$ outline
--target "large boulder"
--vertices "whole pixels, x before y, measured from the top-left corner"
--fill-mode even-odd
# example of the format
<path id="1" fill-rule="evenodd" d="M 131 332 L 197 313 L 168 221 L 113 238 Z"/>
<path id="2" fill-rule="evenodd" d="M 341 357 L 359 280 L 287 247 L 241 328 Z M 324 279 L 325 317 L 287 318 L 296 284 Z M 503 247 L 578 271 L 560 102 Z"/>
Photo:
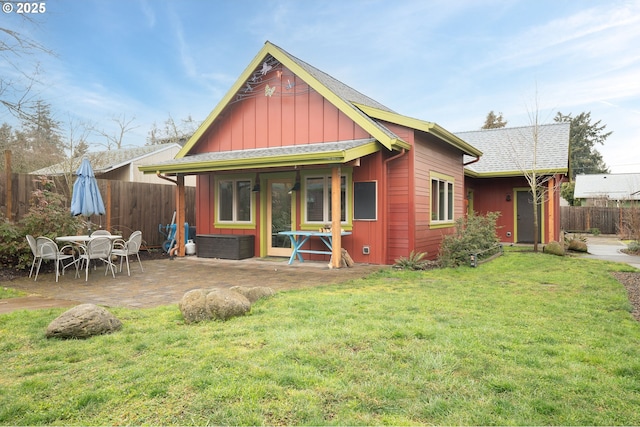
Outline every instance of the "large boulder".
<path id="1" fill-rule="evenodd" d="M 251 310 L 251 302 L 243 294 L 226 289 L 196 289 L 186 293 L 179 303 L 179 307 L 184 318 L 187 323 L 192 323 L 207 320 L 227 320 L 233 317 L 244 315 Z"/>
<path id="2" fill-rule="evenodd" d="M 251 310 L 251 302 L 243 295 L 227 289 L 217 289 L 208 293 L 206 298 L 207 308 L 210 312 L 212 316 L 212 319 L 225 320 L 233 317 L 242 316 Z"/>
<path id="3" fill-rule="evenodd" d="M 179 308 L 184 318 L 187 323 L 192 323 L 210 319 L 211 317 L 206 308 L 206 300 L 207 290 L 203 289 L 195 289 L 185 293 L 179 303 Z"/>
<path id="4" fill-rule="evenodd" d="M 275 292 L 272 288 L 268 287 L 260 287 L 262 286 L 255 287 L 251 287 L 235 286 L 228 289 L 241 294 L 245 296 L 252 304 L 259 300 L 259 299 L 266 298 L 273 296 Z"/>
<path id="5" fill-rule="evenodd" d="M 554 241 L 552 241 L 543 247 L 543 252 L 546 253 L 559 256 L 564 256 L 565 254 L 564 246 L 559 243 L 560 242 Z"/>
<path id="6" fill-rule="evenodd" d="M 570 240 L 568 245 L 568 249 L 572 251 L 583 252 L 587 253 L 588 249 L 587 243 L 579 239 L 574 239 Z"/>
<path id="7" fill-rule="evenodd" d="M 65 312 L 51 322 L 47 327 L 46 334 L 46 338 L 87 338 L 96 335 L 108 334 L 121 329 L 122 325 L 121 321 L 105 309 L 94 304 L 81 304 Z"/>

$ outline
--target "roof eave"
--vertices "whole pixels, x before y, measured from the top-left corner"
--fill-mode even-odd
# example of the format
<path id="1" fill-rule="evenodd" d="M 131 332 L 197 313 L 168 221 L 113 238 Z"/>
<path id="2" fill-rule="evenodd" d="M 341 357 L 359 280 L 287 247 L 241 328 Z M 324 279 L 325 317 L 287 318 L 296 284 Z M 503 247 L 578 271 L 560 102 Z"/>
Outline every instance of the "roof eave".
<path id="1" fill-rule="evenodd" d="M 354 148 L 343 150 L 327 151 L 319 153 L 305 153 L 280 156 L 203 161 L 190 163 L 164 164 L 139 166 L 139 170 L 146 174 L 154 174 L 158 173 L 173 174 L 179 173 L 184 174 L 190 174 L 228 170 L 254 169 L 314 165 L 343 164 L 364 156 L 371 154 L 380 150 L 380 145 L 376 140 Z"/>
<path id="2" fill-rule="evenodd" d="M 436 136 L 442 140 L 459 149 L 465 154 L 476 157 L 480 157 L 482 152 L 447 130 L 435 123 L 425 121 L 401 115 L 396 113 L 385 111 L 372 107 L 359 104 L 353 104 L 358 108 L 371 117 L 411 128 L 432 134 Z"/>
<path id="3" fill-rule="evenodd" d="M 491 178 L 510 177 L 514 177 L 523 176 L 527 173 L 531 173 L 532 171 L 513 170 L 509 171 L 489 172 L 479 172 L 468 169 L 465 169 L 465 176 L 476 178 Z M 554 175 L 558 174 L 567 175 L 568 173 L 568 169 L 545 169 L 537 170 L 535 174 L 544 175 Z"/>
<path id="4" fill-rule="evenodd" d="M 178 153 L 175 158 L 181 158 L 187 155 L 193 147 L 206 132 L 209 127 L 229 103 L 259 65 L 263 62 L 267 55 L 271 55 L 295 74 L 303 79 L 310 87 L 316 91 L 388 149 L 406 148 L 402 143 L 409 147 L 405 142 L 388 135 L 369 121 L 350 103 L 334 93 L 298 64 L 276 46 L 267 41 L 264 46 L 254 58 L 222 99 Z"/>

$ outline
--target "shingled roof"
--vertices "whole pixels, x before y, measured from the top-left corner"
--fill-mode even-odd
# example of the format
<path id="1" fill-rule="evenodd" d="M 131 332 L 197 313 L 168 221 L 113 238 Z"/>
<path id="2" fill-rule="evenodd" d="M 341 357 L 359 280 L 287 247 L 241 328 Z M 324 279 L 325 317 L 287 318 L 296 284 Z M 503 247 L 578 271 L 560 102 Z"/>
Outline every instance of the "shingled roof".
<path id="1" fill-rule="evenodd" d="M 147 156 L 154 154 L 173 148 L 180 148 L 179 144 L 169 143 L 170 144 L 147 145 L 127 149 L 103 151 L 99 152 L 87 153 L 86 156 L 91 162 L 95 174 L 98 175 L 106 173 L 136 161 Z M 73 159 L 69 160 L 56 164 L 31 172 L 31 174 L 38 175 L 62 175 L 71 170 L 75 172 L 81 163 L 82 157 L 78 157 Z"/>
<path id="2" fill-rule="evenodd" d="M 544 125 L 480 130 L 454 133 L 461 139 L 482 151 L 483 155 L 478 162 L 467 165 L 465 169 L 467 175 L 478 177 L 514 176 L 522 175 L 524 171 L 535 170 L 540 173 L 567 173 L 569 165 L 569 141 L 570 123 L 555 123 Z M 473 161 L 472 157 L 465 157 L 465 163 Z M 534 157 L 535 141 L 537 141 L 536 154 Z"/>
<path id="3" fill-rule="evenodd" d="M 600 198 L 604 198 L 612 200 L 640 200 L 640 174 L 626 173 L 628 174 L 607 174 L 577 175 L 575 181 L 574 198 L 579 199 Z"/>

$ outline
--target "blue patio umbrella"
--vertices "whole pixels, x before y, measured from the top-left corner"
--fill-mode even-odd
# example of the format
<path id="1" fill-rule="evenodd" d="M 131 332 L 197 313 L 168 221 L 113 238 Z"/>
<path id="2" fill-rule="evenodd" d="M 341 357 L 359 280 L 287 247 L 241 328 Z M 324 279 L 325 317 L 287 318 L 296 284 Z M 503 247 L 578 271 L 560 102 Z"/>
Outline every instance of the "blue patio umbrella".
<path id="1" fill-rule="evenodd" d="M 106 213 L 105 207 L 98 187 L 96 178 L 88 158 L 84 157 L 79 168 L 76 172 L 77 178 L 74 184 L 71 202 L 71 214 L 75 216 L 80 215 L 88 217 L 92 215 L 102 215 Z"/>

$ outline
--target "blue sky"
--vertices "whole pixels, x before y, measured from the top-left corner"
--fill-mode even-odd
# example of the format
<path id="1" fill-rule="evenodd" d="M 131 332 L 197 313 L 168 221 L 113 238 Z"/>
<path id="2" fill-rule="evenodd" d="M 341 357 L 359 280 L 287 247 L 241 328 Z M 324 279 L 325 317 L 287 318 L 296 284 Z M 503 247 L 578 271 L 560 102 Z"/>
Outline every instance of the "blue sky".
<path id="1" fill-rule="evenodd" d="M 190 116 L 199 122 L 204 120 L 267 40 L 404 115 L 436 123 L 453 132 L 479 129 L 490 109 L 504 114 L 509 126 L 532 125 L 531 113 L 539 112 L 540 122 L 552 122 L 556 112 L 575 115 L 586 111 L 614 132 L 603 146 L 597 147 L 613 173 L 640 172 L 640 0 L 393 0 L 226 0 L 45 0 L 46 12 L 37 19 L 38 25 L 27 24 L 14 13 L 0 15 L 0 25 L 22 31 L 57 54 L 38 56 L 43 72 L 39 91 L 63 124 L 71 120 L 91 122 L 115 132 L 113 117 L 135 118 L 136 129 L 125 135 L 126 145 L 143 145 L 153 122 L 160 124 L 170 116 L 177 120 Z"/>

